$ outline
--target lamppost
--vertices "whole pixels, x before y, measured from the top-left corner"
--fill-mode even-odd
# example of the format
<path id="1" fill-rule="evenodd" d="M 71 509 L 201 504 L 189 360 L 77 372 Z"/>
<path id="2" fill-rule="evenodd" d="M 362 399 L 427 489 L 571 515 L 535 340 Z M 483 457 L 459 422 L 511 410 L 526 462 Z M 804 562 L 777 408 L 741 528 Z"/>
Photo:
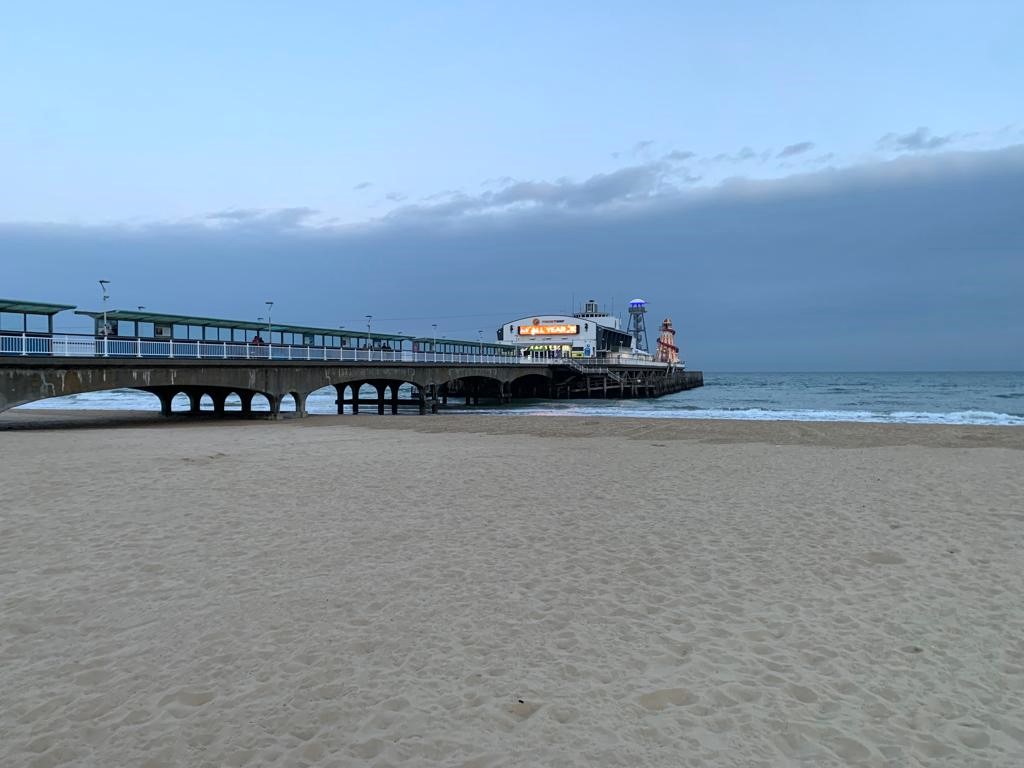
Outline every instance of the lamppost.
<path id="1" fill-rule="evenodd" d="M 433 359 L 436 364 L 437 361 L 437 354 L 436 350 L 437 336 L 437 323 L 432 323 L 433 334 L 432 347 L 433 355 Z"/>
<path id="2" fill-rule="evenodd" d="M 367 357 L 368 361 L 371 360 L 370 354 L 371 346 L 371 331 L 372 315 L 370 314 L 365 315 L 367 328 L 367 341 L 366 345 L 367 349 Z"/>
<path id="3" fill-rule="evenodd" d="M 102 334 L 105 339 L 109 334 L 109 329 L 107 313 L 107 304 L 109 297 L 108 286 L 110 282 L 109 280 L 101 279 L 98 282 L 101 288 L 102 296 L 102 309 L 103 317 Z"/>
<path id="4" fill-rule="evenodd" d="M 272 323 L 271 318 L 272 310 L 274 303 L 272 300 L 268 300 L 264 302 L 267 307 L 268 338 L 267 342 L 269 347 L 272 342 Z"/>
<path id="5" fill-rule="evenodd" d="M 482 358 L 483 354 L 482 349 L 482 330 L 478 330 L 478 334 L 479 354 L 480 362 L 482 362 Z"/>

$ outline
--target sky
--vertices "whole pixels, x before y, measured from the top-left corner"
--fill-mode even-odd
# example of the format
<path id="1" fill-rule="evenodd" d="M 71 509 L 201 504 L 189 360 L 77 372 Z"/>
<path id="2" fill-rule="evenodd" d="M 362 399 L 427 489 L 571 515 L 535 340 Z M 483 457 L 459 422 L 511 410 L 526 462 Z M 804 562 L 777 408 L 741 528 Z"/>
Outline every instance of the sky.
<path id="1" fill-rule="evenodd" d="M 635 296 L 649 300 L 651 324 L 671 315 L 689 365 L 707 370 L 1024 370 L 1024 49 L 1024 6 L 1019 3 L 652 3 L 327 3 L 23 4 L 7 9 L 0 31 L 0 257 L 8 266 L 0 290 L 5 297 L 99 306 L 99 278 L 111 280 L 111 306 L 254 320 L 273 298 L 275 321 L 356 328 L 372 313 L 375 329 L 474 338 L 517 316 L 566 310 L 587 297 L 619 312 Z M 86 330 L 79 317 L 59 316 L 61 330 Z"/>

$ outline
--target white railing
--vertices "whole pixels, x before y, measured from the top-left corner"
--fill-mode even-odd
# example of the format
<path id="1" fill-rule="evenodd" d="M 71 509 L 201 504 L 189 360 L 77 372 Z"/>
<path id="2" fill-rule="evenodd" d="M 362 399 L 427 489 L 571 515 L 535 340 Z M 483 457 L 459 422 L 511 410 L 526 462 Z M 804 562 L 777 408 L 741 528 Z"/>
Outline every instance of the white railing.
<path id="1" fill-rule="evenodd" d="M 54 335 L 19 333 L 0 333 L 0 355 L 31 357 L 72 357 L 265 360 L 278 361 L 452 363 L 499 365 L 565 365 L 573 367 L 619 365 L 662 367 L 666 365 L 648 360 L 624 357 L 606 358 L 566 358 L 512 355 L 428 352 L 421 351 L 261 344 L 205 340 L 157 340 L 137 338 L 111 338 L 77 335 Z"/>

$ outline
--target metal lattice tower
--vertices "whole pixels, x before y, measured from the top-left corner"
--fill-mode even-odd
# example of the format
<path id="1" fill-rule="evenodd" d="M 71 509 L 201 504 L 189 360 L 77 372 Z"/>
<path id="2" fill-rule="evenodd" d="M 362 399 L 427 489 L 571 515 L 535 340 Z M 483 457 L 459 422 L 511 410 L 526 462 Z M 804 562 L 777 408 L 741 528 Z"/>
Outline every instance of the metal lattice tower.
<path id="1" fill-rule="evenodd" d="M 629 304 L 629 313 L 630 317 L 628 330 L 634 336 L 636 348 L 645 352 L 649 352 L 647 334 L 645 320 L 647 302 L 642 299 L 633 299 Z"/>

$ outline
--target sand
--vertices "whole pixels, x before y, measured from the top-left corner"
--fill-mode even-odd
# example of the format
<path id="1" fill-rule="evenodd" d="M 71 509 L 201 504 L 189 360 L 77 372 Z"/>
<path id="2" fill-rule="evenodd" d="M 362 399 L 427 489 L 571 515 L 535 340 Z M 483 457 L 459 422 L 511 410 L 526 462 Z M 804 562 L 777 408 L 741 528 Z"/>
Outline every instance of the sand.
<path id="1" fill-rule="evenodd" d="M 281 422 L 157 422 L 146 416 L 71 415 L 14 412 L 0 420 L 0 766 L 847 766 L 1020 766 L 1024 757 L 1024 429 L 477 416 L 321 417 Z"/>

